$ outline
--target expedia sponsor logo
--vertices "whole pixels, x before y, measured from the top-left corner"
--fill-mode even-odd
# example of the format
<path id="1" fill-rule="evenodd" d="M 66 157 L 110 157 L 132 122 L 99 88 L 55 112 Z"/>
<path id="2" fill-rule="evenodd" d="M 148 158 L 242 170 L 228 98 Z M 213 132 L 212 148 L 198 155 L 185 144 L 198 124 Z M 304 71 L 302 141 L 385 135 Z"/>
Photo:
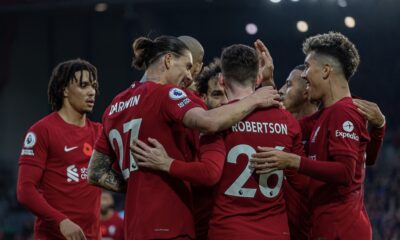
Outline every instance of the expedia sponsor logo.
<path id="1" fill-rule="evenodd" d="M 338 137 L 340 137 L 344 139 L 345 138 L 349 138 L 354 140 L 359 141 L 359 136 L 355 133 L 342 132 L 338 130 L 335 131 L 335 136 Z"/>
<path id="2" fill-rule="evenodd" d="M 335 132 L 335 136 L 338 137 L 343 138 L 341 139 L 348 138 L 357 141 L 359 141 L 359 137 L 356 133 L 352 132 L 354 129 L 354 124 L 350 121 L 345 121 L 342 125 L 342 127 L 344 131 L 336 130 Z"/>

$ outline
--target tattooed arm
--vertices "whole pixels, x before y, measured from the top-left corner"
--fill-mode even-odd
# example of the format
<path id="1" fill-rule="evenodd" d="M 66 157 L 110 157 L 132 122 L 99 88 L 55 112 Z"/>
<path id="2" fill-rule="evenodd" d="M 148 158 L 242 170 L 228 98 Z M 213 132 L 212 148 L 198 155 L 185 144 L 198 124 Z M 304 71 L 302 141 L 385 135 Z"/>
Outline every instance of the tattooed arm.
<path id="1" fill-rule="evenodd" d="M 122 176 L 122 174 L 118 173 L 112 169 L 113 159 L 109 158 L 111 157 L 94 150 L 89 163 L 88 172 L 88 180 L 90 184 L 94 185 L 99 186 L 105 189 L 117 192 L 125 192 L 126 188 L 126 183 Z"/>
<path id="2" fill-rule="evenodd" d="M 279 99 L 279 95 L 276 90 L 272 89 L 272 87 L 264 87 L 259 89 L 250 95 L 237 102 L 212 109 L 207 111 L 201 108 L 194 108 L 189 110 L 184 117 L 183 122 L 186 127 L 198 129 L 203 132 L 210 133 L 217 132 L 228 128 L 245 117 L 257 108 L 266 107 L 278 106 L 281 104 L 275 99 Z"/>

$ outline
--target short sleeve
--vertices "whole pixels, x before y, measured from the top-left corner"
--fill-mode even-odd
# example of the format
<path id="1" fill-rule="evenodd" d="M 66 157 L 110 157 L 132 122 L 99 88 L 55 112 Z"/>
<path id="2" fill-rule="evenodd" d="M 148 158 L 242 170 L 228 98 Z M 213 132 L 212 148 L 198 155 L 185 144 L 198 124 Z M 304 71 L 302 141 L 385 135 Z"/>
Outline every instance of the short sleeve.
<path id="1" fill-rule="evenodd" d="M 167 85 L 161 89 L 160 96 L 162 103 L 161 110 L 164 117 L 168 120 L 174 122 L 182 122 L 184 116 L 187 111 L 193 108 L 201 107 L 191 99 L 192 95 L 189 96 L 184 90 Z"/>
<path id="2" fill-rule="evenodd" d="M 109 156 L 114 156 L 112 148 L 109 142 L 106 134 L 103 127 L 103 129 L 101 132 L 101 133 L 97 139 L 95 144 L 95 148 L 94 149 L 99 152 Z"/>
<path id="3" fill-rule="evenodd" d="M 25 136 L 23 146 L 20 154 L 19 163 L 20 165 L 23 164 L 33 165 L 45 170 L 48 153 L 48 149 L 49 141 L 48 130 L 42 126 L 37 124 L 30 128 Z"/>
<path id="4" fill-rule="evenodd" d="M 356 112 L 349 108 L 338 109 L 331 114 L 331 118 L 329 119 L 328 130 L 329 133 L 328 146 L 329 153 L 333 156 L 337 155 L 348 156 L 358 159 L 359 150 L 360 152 L 361 141 L 364 141 L 365 136 L 365 132 L 367 132 L 366 125 L 361 118 Z"/>

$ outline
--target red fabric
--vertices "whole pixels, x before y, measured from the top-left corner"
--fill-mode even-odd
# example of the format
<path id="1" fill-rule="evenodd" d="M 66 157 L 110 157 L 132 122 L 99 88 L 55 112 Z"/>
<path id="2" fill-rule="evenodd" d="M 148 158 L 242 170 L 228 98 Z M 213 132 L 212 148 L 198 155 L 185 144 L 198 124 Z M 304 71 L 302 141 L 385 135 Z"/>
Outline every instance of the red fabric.
<path id="1" fill-rule="evenodd" d="M 80 127 L 66 123 L 55 111 L 34 124 L 27 133 L 19 161 L 20 170 L 18 178 L 18 199 L 30 210 L 38 215 L 35 224 L 35 238 L 46 239 L 63 239 L 58 226 L 60 219 L 66 216 L 82 228 L 87 239 L 99 239 L 99 233 L 100 189 L 87 183 L 87 168 L 95 140 L 101 130 L 101 125 L 87 120 L 85 127 Z M 26 198 L 31 195 L 37 199 L 43 198 L 37 202 Z M 50 207 L 57 210 L 60 214 L 50 211 Z M 30 175 L 28 171 L 33 171 Z"/>
<path id="2" fill-rule="evenodd" d="M 359 114 L 350 97 L 346 97 L 329 107 L 321 110 L 309 139 L 309 160 L 302 159 L 299 172 L 307 173 L 317 178 L 311 179 L 309 190 L 310 205 L 312 213 L 312 218 L 311 239 L 325 238 L 327 239 L 344 239 L 351 232 L 355 235 L 363 236 L 362 239 L 372 239 L 369 234 L 371 226 L 369 222 L 361 219 L 363 208 L 363 185 L 365 174 L 365 156 L 366 146 L 370 139 L 366 126 L 366 120 Z"/>
<path id="3" fill-rule="evenodd" d="M 367 156 L 366 159 L 366 165 L 371 166 L 369 165 L 374 165 L 378 157 L 380 149 L 382 145 L 386 129 L 386 125 L 385 125 L 381 128 L 377 128 L 373 127 L 370 132 L 371 141 L 368 143 L 366 151 Z"/>
<path id="4" fill-rule="evenodd" d="M 170 156 L 175 159 L 184 159 L 182 149 L 186 149 L 184 141 L 177 141 L 174 130 L 177 126 L 181 127 L 183 117 L 188 110 L 199 106 L 186 96 L 188 94 L 172 85 L 162 85 L 152 82 L 139 83 L 135 82 L 131 87 L 117 95 L 105 111 L 103 117 L 103 123 L 104 129 L 102 137 L 97 141 L 95 149 L 110 156 L 115 156 L 128 185 L 125 200 L 125 221 L 124 225 L 125 239 L 173 238 L 179 236 L 189 236 L 194 238 L 194 227 L 192 212 L 192 202 L 190 185 L 186 182 L 170 176 L 166 173 L 144 169 L 138 169 L 135 162 L 130 153 L 131 139 L 138 137 L 142 141 L 147 142 L 148 136 L 157 139 L 165 148 Z"/>
<path id="5" fill-rule="evenodd" d="M 37 188 L 39 187 L 38 184 L 43 174 L 43 170 L 41 168 L 31 165 L 24 164 L 19 167 L 18 181 L 17 186 L 17 196 L 18 200 L 23 206 L 27 208 L 34 213 L 37 217 L 42 219 L 45 221 L 50 223 L 56 227 L 63 220 L 68 217 L 50 205 L 39 192 Z"/>
<path id="6" fill-rule="evenodd" d="M 319 161 L 311 160 L 305 157 L 301 157 L 299 172 L 305 174 L 314 178 L 315 179 L 329 183 L 345 185 L 350 185 L 352 182 L 352 177 L 355 173 L 355 167 L 356 159 L 351 157 L 338 155 L 333 157 L 332 162 L 326 161 Z"/>
<path id="7" fill-rule="evenodd" d="M 102 239 L 105 240 L 123 240 L 124 238 L 123 225 L 123 220 L 118 214 L 115 210 L 112 216 L 110 219 L 105 220 L 101 220 L 100 224 Z"/>
<path id="8" fill-rule="evenodd" d="M 195 162 L 187 162 L 176 160 L 171 164 L 170 172 L 171 176 L 174 176 L 186 181 L 188 181 L 194 184 L 211 186 L 216 184 L 219 180 L 221 176 L 225 160 L 226 155 L 224 143 L 222 139 L 218 136 L 209 136 L 207 135 L 202 137 L 201 141 L 200 152 L 200 160 Z"/>
<path id="9" fill-rule="evenodd" d="M 258 175 L 249 168 L 249 160 L 252 154 L 256 152 L 257 146 L 280 147 L 284 151 L 302 153 L 301 136 L 300 128 L 297 121 L 286 110 L 271 108 L 254 112 L 230 128 L 225 134 L 224 138 L 227 157 L 220 183 L 216 186 L 214 207 L 210 222 L 209 239 L 265 239 L 265 235 L 270 239 L 290 239 L 284 200 L 281 188 L 284 176 L 283 171 L 277 171 L 271 174 Z"/>

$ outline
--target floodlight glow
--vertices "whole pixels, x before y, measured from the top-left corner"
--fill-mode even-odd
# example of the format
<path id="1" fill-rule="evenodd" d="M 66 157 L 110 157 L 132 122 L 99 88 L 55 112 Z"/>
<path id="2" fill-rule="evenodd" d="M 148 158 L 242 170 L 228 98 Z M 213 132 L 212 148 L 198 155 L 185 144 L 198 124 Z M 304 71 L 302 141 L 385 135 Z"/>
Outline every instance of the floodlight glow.
<path id="1" fill-rule="evenodd" d="M 270 2 L 274 3 L 278 3 L 282 1 L 280 0 L 270 0 Z"/>
<path id="2" fill-rule="evenodd" d="M 258 32 L 258 28 L 257 25 L 256 25 L 253 23 L 248 23 L 245 28 L 247 33 L 250 35 L 253 35 L 257 33 Z"/>
<path id="3" fill-rule="evenodd" d="M 347 1 L 345 0 L 338 0 L 337 3 L 340 7 L 347 7 Z"/>
<path id="4" fill-rule="evenodd" d="M 345 25 L 349 28 L 354 28 L 356 24 L 355 19 L 353 17 L 349 16 L 345 17 L 344 21 Z"/>
<path id="5" fill-rule="evenodd" d="M 107 3 L 97 3 L 95 6 L 95 11 L 98 12 L 103 12 L 107 11 L 108 7 Z"/>
<path id="6" fill-rule="evenodd" d="M 303 32 L 307 32 L 308 30 L 308 26 L 307 22 L 303 21 L 298 21 L 296 25 L 298 30 L 298 31 Z"/>
<path id="7" fill-rule="evenodd" d="M 293 2 L 299 2 L 301 0 L 290 0 Z"/>

